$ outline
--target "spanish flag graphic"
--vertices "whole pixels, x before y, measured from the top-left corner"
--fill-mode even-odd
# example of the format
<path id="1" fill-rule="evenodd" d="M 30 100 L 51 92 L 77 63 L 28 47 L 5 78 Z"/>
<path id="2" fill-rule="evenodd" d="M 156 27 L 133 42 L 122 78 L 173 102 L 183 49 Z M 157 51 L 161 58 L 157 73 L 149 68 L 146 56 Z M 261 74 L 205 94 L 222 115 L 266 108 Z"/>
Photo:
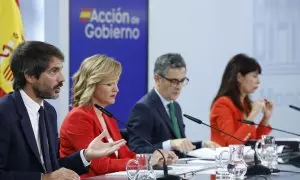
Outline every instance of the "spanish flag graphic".
<path id="1" fill-rule="evenodd" d="M 85 22 L 89 21 L 91 17 L 92 13 L 92 8 L 82 8 L 80 14 L 80 21 Z"/>
<path id="2" fill-rule="evenodd" d="M 13 91 L 12 84 L 13 80 L 13 76 L 9 64 L 9 59 L 13 50 L 22 42 L 24 41 L 24 32 L 22 23 L 21 16 L 17 0 L 0 0 L 0 38 L 0 97 L 12 91 Z"/>

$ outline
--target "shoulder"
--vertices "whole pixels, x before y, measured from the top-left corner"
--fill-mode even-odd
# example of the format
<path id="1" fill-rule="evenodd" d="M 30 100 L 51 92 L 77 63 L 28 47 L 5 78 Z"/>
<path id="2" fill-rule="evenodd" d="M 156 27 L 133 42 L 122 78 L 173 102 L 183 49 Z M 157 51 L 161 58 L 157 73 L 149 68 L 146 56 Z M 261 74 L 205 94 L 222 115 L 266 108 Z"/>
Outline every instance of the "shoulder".
<path id="1" fill-rule="evenodd" d="M 85 117 L 85 116 L 87 117 L 92 116 L 93 112 L 92 114 L 93 109 L 85 106 L 81 106 L 77 107 L 71 108 L 73 109 L 69 112 L 67 116 L 70 118 L 77 117 L 77 118 L 80 117 Z"/>
<path id="2" fill-rule="evenodd" d="M 63 122 L 62 127 L 62 128 L 66 126 L 73 125 L 77 126 L 80 125 L 89 124 L 93 124 L 93 119 L 96 118 L 96 114 L 95 116 L 93 112 L 92 114 L 92 109 L 88 109 L 87 107 L 74 107 L 66 116 Z"/>
<path id="3" fill-rule="evenodd" d="M 229 97 L 225 96 L 222 96 L 216 100 L 213 105 L 212 109 L 219 107 L 225 107 L 233 109 L 235 109 L 235 104 L 234 106 L 233 102 Z"/>
<path id="4" fill-rule="evenodd" d="M 145 109 L 145 108 L 147 109 L 151 107 L 152 101 L 152 97 L 151 92 L 148 92 L 147 94 L 142 97 L 142 98 L 138 100 L 134 106 L 134 109 L 139 108 Z"/>
<path id="5" fill-rule="evenodd" d="M 52 105 L 48 102 L 45 100 L 44 101 L 44 106 L 46 110 L 47 108 L 47 112 L 48 110 L 51 114 L 52 113 L 56 114 L 56 111 L 54 107 L 52 106 L 54 105 Z"/>
<path id="6" fill-rule="evenodd" d="M 6 109 L 6 107 L 10 106 L 14 103 L 12 103 L 12 99 L 11 99 L 10 95 L 6 95 L 0 98 L 0 110 L 2 111 Z"/>
<path id="7" fill-rule="evenodd" d="M 19 111 L 16 103 L 17 102 L 21 103 L 22 99 L 17 99 L 15 95 L 15 92 L 11 92 L 13 93 L 10 93 L 0 98 L 0 113 L 5 116 L 9 114 L 15 114 Z"/>

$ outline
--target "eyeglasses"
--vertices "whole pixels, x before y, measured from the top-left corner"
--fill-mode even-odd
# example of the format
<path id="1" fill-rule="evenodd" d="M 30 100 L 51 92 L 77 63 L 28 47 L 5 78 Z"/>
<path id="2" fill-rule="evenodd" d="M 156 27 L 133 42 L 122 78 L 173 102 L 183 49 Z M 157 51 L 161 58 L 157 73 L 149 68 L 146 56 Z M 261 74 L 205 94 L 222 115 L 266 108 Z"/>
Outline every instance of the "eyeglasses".
<path id="1" fill-rule="evenodd" d="M 186 77 L 180 80 L 176 79 L 170 79 L 162 75 L 158 75 L 169 82 L 173 85 L 175 86 L 182 85 L 184 86 L 188 84 L 189 80 L 190 79 Z"/>

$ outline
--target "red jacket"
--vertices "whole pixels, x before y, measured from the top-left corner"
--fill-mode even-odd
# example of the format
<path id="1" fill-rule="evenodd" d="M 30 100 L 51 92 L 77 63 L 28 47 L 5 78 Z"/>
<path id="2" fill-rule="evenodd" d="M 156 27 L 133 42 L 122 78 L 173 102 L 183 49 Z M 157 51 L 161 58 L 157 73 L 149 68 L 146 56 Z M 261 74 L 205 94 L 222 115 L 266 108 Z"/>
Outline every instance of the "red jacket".
<path id="1" fill-rule="evenodd" d="M 60 130 L 60 150 L 59 152 L 61 157 L 67 156 L 79 150 L 86 148 L 93 139 L 99 135 L 103 130 L 93 108 L 85 106 L 73 108 L 68 114 L 64 120 Z M 104 174 L 119 171 L 125 171 L 127 162 L 131 159 L 135 157 L 135 153 L 129 150 L 128 146 L 126 145 L 118 149 L 118 156 L 117 158 L 114 152 L 110 155 L 99 158 L 92 160 L 89 171 L 88 173 L 81 176 L 83 178 Z M 109 133 L 114 141 L 122 139 L 119 129 L 115 120 L 103 114 L 104 119 Z M 103 138 L 103 142 L 107 142 L 107 138 Z"/>
<path id="2" fill-rule="evenodd" d="M 260 139 L 262 135 L 266 135 L 271 132 L 271 128 L 265 127 L 260 127 L 256 128 L 256 127 L 252 125 L 248 125 L 240 122 L 237 120 L 241 120 L 245 119 L 243 112 L 238 109 L 233 103 L 229 97 L 224 96 L 217 99 L 213 105 L 210 114 L 210 122 L 211 126 L 215 127 L 232 135 L 242 140 L 246 141 L 250 139 Z M 243 144 L 239 141 L 215 130 L 211 129 L 211 140 L 223 146 L 227 146 L 231 144 Z M 245 139 L 249 132 L 251 135 L 249 139 Z"/>

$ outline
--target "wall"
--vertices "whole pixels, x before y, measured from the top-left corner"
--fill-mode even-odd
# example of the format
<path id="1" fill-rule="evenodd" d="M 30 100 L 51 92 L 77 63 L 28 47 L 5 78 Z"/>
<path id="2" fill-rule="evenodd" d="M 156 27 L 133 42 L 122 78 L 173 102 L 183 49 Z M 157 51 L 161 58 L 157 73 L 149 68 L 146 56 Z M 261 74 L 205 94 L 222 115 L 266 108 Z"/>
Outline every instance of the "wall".
<path id="1" fill-rule="evenodd" d="M 180 52 L 187 62 L 188 71 L 187 75 L 190 79 L 190 83 L 185 87 L 179 99 L 183 112 L 199 118 L 205 122 L 209 123 L 209 108 L 219 86 L 222 74 L 228 61 L 234 54 L 242 52 L 256 57 L 261 64 L 263 69 L 261 88 L 253 95 L 253 99 L 264 98 L 269 98 L 275 102 L 274 113 L 271 122 L 272 126 L 296 132 L 300 132 L 297 126 L 299 113 L 288 108 L 288 104 L 300 105 L 300 86 L 299 75 L 300 55 L 296 50 L 300 47 L 299 40 L 300 15 L 298 11 L 300 5 L 299 1 L 265 0 L 246 1 L 232 0 L 227 1 L 217 0 L 192 0 L 188 1 L 178 0 L 150 0 L 149 61 L 149 89 L 153 88 L 153 67 L 156 57 L 166 52 Z M 188 120 L 184 120 L 187 126 L 187 135 L 191 140 L 210 139 L 209 129 Z M 286 137 L 285 134 L 273 132 L 275 136 Z"/>
<path id="2" fill-rule="evenodd" d="M 26 40 L 34 40 L 45 41 L 54 45 L 61 49 L 65 56 L 65 59 L 63 71 L 65 78 L 68 78 L 69 70 L 69 56 L 68 52 L 69 40 L 69 20 L 68 22 L 69 13 L 68 0 L 20 0 L 20 5 Z M 48 100 L 55 108 L 57 112 L 58 118 L 58 127 L 60 127 L 62 121 L 68 111 L 68 81 L 65 81 L 64 85 L 61 90 L 60 97 L 55 100 Z"/>

